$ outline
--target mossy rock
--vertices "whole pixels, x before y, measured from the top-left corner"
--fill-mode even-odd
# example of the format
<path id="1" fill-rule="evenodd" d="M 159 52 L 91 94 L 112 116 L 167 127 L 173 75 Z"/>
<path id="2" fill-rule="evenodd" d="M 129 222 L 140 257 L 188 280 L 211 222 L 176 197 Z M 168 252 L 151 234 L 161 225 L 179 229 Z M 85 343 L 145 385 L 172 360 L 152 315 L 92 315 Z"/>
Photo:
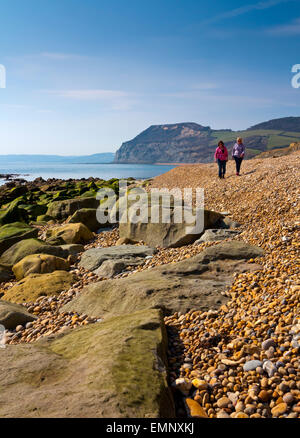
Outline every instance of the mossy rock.
<path id="1" fill-rule="evenodd" d="M 67 258 L 69 254 L 66 250 L 63 249 L 59 246 L 52 246 L 41 240 L 35 238 L 31 238 L 20 241 L 13 245 L 2 254 L 0 258 L 0 263 L 8 267 L 11 267 L 17 263 L 25 257 L 31 254 L 48 254 L 53 255 L 58 257 Z"/>
<path id="2" fill-rule="evenodd" d="M 3 298 L 4 300 L 16 303 L 34 302 L 41 296 L 51 296 L 60 294 L 63 290 L 68 290 L 76 280 L 76 277 L 72 273 L 59 270 L 51 273 L 39 274 L 30 274 L 20 281 L 7 291 L 5 289 Z"/>
<path id="3" fill-rule="evenodd" d="M 43 215 L 46 213 L 48 208 L 46 204 L 35 204 L 33 205 L 28 205 L 23 207 L 28 213 L 31 217 L 37 218 L 38 216 Z"/>
<path id="4" fill-rule="evenodd" d="M 39 222 L 47 222 L 51 220 L 52 220 L 54 219 L 50 216 L 46 214 L 42 214 L 42 215 L 37 216 L 36 221 Z"/>
<path id="5" fill-rule="evenodd" d="M 64 243 L 69 244 L 86 243 L 92 239 L 94 235 L 84 224 L 80 223 L 70 223 L 58 227 L 50 228 L 46 233 L 46 240 L 50 239 L 53 241 L 58 241 L 62 244 Z"/>
<path id="6" fill-rule="evenodd" d="M 59 220 L 66 219 L 78 210 L 84 208 L 97 208 L 99 205 L 99 201 L 94 197 L 90 197 L 84 198 L 80 197 L 78 198 L 60 201 L 55 201 L 51 202 L 48 206 L 47 214 L 55 219 Z"/>
<path id="7" fill-rule="evenodd" d="M 14 274 L 17 280 L 20 280 L 25 277 L 31 274 L 41 274 L 50 273 L 59 270 L 67 271 L 71 267 L 68 261 L 62 258 L 47 254 L 32 254 L 25 257 L 16 264 L 12 268 Z"/>
<path id="8" fill-rule="evenodd" d="M 95 190 L 89 190 L 85 192 L 81 195 L 79 196 L 82 198 L 95 197 L 97 193 L 97 191 Z"/>
<path id="9" fill-rule="evenodd" d="M 24 239 L 33 238 L 38 236 L 38 230 L 29 226 L 24 223 L 20 222 L 15 222 L 13 223 L 7 224 L 0 227 L 0 254 L 1 254 L 14 244 Z"/>
<path id="10" fill-rule="evenodd" d="M 174 418 L 175 414 L 173 397 L 167 383 L 166 358 L 167 340 L 162 315 L 159 310 L 147 310 L 86 326 L 55 337 L 46 337 L 34 343 L 9 346 L 1 352 L 2 358 L 0 363 L 1 383 L 1 395 L 0 414 L 1 418 L 12 417 L 109 418 Z"/>
<path id="11" fill-rule="evenodd" d="M 96 231 L 100 228 L 101 228 L 102 224 L 99 223 L 96 216 L 97 209 L 88 209 L 84 208 L 86 209 L 81 209 L 76 211 L 68 220 L 69 223 L 82 223 L 92 231 Z M 107 227 L 107 224 L 103 225 Z"/>
<path id="12" fill-rule="evenodd" d="M 22 209 L 15 205 L 11 205 L 4 210 L 0 210 L 0 225 L 3 225 L 15 222 L 28 222 L 28 214 L 26 210 Z"/>

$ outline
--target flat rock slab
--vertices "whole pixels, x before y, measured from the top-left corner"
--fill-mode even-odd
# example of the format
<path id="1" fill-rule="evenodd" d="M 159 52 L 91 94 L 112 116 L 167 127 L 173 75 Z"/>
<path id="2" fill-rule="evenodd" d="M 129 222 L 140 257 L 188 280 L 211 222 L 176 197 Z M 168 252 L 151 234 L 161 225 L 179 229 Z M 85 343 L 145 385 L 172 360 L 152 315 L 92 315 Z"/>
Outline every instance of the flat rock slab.
<path id="1" fill-rule="evenodd" d="M 204 232 L 204 233 L 198 240 L 193 243 L 196 244 L 200 244 L 204 242 L 208 242 L 215 241 L 223 240 L 234 237 L 235 236 L 241 233 L 237 230 L 225 229 L 209 229 Z"/>
<path id="2" fill-rule="evenodd" d="M 0 414 L 1 418 L 14 417 L 85 418 L 148 418 L 175 417 L 174 405 L 170 390 L 167 385 L 165 364 L 167 343 L 165 329 L 161 312 L 157 310 L 148 310 L 127 315 L 73 330 L 61 335 L 45 338 L 33 344 L 8 345 L 1 352 L 0 370 L 1 376 L 1 395 Z"/>
<path id="3" fill-rule="evenodd" d="M 206 249 L 195 257 L 173 264 L 164 265 L 137 273 L 121 279 L 107 280 L 94 283 L 84 288 L 80 295 L 64 306 L 61 311 L 72 311 L 84 313 L 103 318 L 133 312 L 140 309 L 161 308 L 167 315 L 179 311 L 184 313 L 192 309 L 203 310 L 216 309 L 228 300 L 220 292 L 232 284 L 234 273 L 258 270 L 262 269 L 260 265 L 246 262 L 248 259 L 261 256 L 263 252 L 260 248 L 236 241 L 222 243 Z"/>
<path id="4" fill-rule="evenodd" d="M 145 258 L 146 256 L 153 255 L 157 250 L 154 248 L 142 245 L 122 245 L 118 246 L 115 246 L 103 248 L 96 248 L 90 249 L 84 252 L 81 257 L 80 266 L 88 270 L 94 271 L 101 266 L 103 262 L 107 260 L 122 259 Z"/>
<path id="5" fill-rule="evenodd" d="M 21 305 L 12 303 L 0 299 L 0 324 L 4 326 L 7 329 L 15 329 L 18 325 L 22 325 L 28 322 L 35 321 L 36 317 L 28 312 L 27 312 L 26 308 Z"/>

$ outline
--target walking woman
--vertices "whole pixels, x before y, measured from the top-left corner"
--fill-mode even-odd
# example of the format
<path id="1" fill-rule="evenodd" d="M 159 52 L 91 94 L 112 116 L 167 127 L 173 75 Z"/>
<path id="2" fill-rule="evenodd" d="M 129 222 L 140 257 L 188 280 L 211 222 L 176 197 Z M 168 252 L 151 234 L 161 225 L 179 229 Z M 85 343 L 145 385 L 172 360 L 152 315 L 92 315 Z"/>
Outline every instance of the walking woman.
<path id="1" fill-rule="evenodd" d="M 226 171 L 226 164 L 228 160 L 228 153 L 227 149 L 224 144 L 223 141 L 219 141 L 218 146 L 216 149 L 214 157 L 215 158 L 215 162 L 217 162 L 219 167 L 219 178 L 224 178 Z"/>
<path id="2" fill-rule="evenodd" d="M 232 153 L 232 157 L 233 157 L 236 163 L 236 175 L 239 176 L 240 174 L 240 170 L 241 164 L 245 154 L 245 147 L 243 143 L 242 138 L 238 137 L 237 140 L 237 141 L 233 147 Z"/>

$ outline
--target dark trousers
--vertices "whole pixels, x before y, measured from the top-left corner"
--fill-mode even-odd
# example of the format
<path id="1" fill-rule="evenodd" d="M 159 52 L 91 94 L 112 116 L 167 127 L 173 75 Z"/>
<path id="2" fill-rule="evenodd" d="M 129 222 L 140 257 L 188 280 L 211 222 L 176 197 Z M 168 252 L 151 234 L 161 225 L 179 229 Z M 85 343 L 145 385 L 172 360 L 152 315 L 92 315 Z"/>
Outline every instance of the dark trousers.
<path id="1" fill-rule="evenodd" d="M 240 171 L 240 169 L 243 158 L 234 156 L 234 157 L 236 164 L 236 172 L 239 173 Z"/>
<path id="2" fill-rule="evenodd" d="M 222 160 L 218 159 L 219 172 L 219 176 L 220 178 L 224 176 L 226 172 L 226 160 Z"/>

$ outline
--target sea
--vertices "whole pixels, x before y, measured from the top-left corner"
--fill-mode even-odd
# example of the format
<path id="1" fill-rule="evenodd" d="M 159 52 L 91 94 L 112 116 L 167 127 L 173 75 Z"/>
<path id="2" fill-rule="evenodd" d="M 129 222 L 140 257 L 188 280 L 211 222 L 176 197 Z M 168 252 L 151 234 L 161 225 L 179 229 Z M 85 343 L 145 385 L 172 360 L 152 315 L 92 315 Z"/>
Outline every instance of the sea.
<path id="1" fill-rule="evenodd" d="M 30 181 L 36 178 L 41 177 L 46 180 L 50 178 L 65 179 L 77 179 L 93 177 L 107 180 L 112 178 L 125 179 L 131 177 L 138 179 L 146 179 L 154 177 L 164 173 L 175 167 L 174 165 L 137 164 L 118 164 L 112 163 L 98 164 L 94 164 L 48 163 L 24 163 L 20 162 L 0 163 L 0 174 L 18 174 L 18 177 Z M 0 184 L 5 184 L 6 180 L 0 178 Z"/>

